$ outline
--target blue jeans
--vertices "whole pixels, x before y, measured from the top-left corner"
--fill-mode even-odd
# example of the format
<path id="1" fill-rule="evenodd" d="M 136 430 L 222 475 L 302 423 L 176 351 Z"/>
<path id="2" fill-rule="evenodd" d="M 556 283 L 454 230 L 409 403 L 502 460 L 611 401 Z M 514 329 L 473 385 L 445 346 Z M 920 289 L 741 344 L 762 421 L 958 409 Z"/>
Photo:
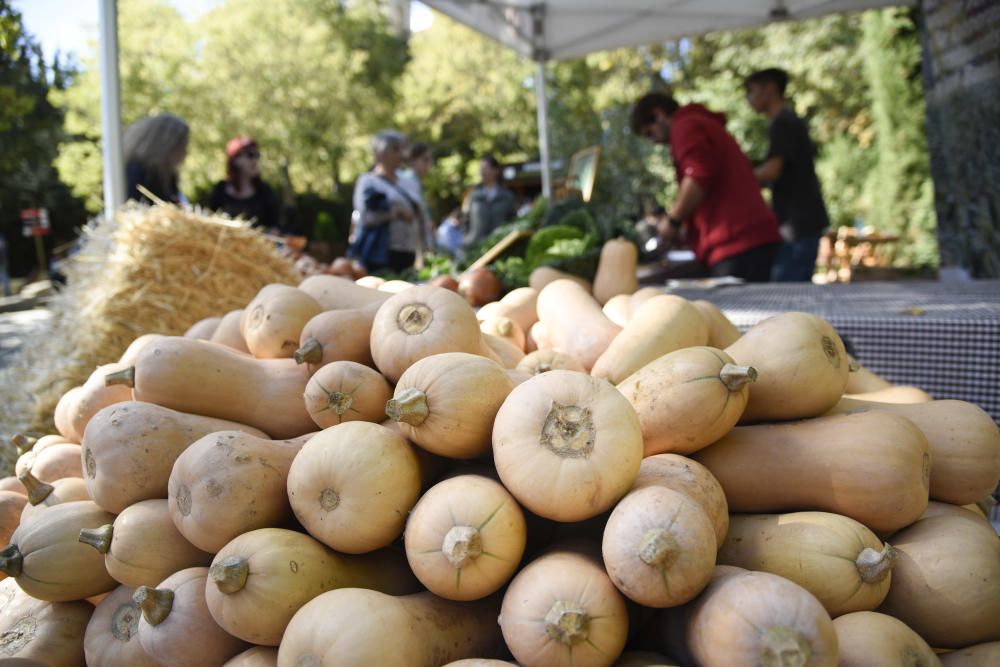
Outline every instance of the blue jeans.
<path id="1" fill-rule="evenodd" d="M 783 243 L 780 247 L 772 269 L 772 282 L 810 282 L 815 271 L 820 236 L 814 236 Z"/>

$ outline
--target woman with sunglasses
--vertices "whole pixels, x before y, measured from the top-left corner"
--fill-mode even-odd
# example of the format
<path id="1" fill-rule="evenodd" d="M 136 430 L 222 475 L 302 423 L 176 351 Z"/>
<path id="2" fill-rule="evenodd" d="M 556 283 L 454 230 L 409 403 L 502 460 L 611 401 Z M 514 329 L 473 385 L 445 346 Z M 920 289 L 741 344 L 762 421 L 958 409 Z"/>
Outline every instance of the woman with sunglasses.
<path id="1" fill-rule="evenodd" d="M 237 136 L 228 142 L 226 148 L 226 179 L 216 184 L 211 194 L 209 208 L 216 211 L 223 212 L 231 217 L 252 220 L 252 226 L 268 229 L 279 228 L 278 203 L 273 191 L 260 177 L 260 154 L 258 146 L 252 138 L 245 136 Z"/>

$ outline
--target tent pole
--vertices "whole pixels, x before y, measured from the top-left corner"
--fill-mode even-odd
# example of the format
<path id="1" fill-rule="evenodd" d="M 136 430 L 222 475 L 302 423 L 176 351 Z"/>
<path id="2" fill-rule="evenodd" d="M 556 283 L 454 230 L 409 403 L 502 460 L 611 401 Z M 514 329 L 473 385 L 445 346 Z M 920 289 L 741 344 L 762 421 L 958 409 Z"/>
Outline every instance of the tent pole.
<path id="1" fill-rule="evenodd" d="M 117 0 L 100 0 L 99 5 L 100 38 L 99 57 L 101 100 L 102 144 L 105 216 L 109 218 L 114 216 L 116 211 L 125 200 L 120 107 L 120 96 L 118 50 Z"/>
<path id="2" fill-rule="evenodd" d="M 548 123 L 548 108 L 545 75 L 545 60 L 537 60 L 535 80 L 538 130 L 542 177 L 542 195 L 551 200 L 552 193 L 551 172 L 551 166 L 549 148 Z"/>

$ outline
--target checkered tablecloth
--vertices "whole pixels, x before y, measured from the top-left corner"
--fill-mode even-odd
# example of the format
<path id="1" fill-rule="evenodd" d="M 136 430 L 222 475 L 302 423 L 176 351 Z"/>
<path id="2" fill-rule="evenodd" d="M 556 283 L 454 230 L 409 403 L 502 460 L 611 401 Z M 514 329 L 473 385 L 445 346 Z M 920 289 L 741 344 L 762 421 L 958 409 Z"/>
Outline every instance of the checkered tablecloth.
<path id="1" fill-rule="evenodd" d="M 918 386 L 939 399 L 951 398 L 974 402 L 1000 421 L 1000 281 L 977 281 L 958 283 L 902 281 L 823 285 L 797 284 L 738 285 L 706 289 L 688 288 L 669 290 L 688 299 L 705 299 L 714 303 L 742 330 L 773 314 L 788 311 L 803 311 L 818 314 L 833 324 L 850 345 L 860 362 L 893 383 Z"/>

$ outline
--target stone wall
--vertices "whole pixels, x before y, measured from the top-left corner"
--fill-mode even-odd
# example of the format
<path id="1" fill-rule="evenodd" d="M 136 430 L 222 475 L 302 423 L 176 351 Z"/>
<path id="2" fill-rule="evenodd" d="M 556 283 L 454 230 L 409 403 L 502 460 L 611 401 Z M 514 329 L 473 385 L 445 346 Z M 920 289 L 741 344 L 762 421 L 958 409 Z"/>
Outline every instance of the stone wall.
<path id="1" fill-rule="evenodd" d="M 1000 3 L 996 0 L 923 0 L 921 30 L 927 113 L 927 131 L 935 193 L 942 277 L 1000 278 Z"/>

